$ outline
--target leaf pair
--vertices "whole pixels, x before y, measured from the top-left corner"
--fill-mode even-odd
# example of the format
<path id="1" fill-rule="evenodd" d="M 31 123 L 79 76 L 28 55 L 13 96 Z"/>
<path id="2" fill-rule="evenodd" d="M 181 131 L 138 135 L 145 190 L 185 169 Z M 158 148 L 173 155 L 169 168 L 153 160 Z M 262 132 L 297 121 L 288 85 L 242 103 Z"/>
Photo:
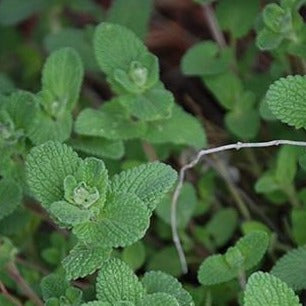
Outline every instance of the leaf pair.
<path id="1" fill-rule="evenodd" d="M 261 260 L 268 247 L 269 241 L 268 235 L 264 232 L 260 231 L 254 231 L 241 238 L 234 246 L 228 249 L 225 254 L 213 255 L 207 258 L 201 265 L 198 272 L 198 278 L 201 284 L 208 286 L 214 285 L 226 282 L 239 276 L 239 274 L 252 268 Z"/>
<path id="2" fill-rule="evenodd" d="M 87 303 L 83 305 L 119 305 L 123 303 L 126 305 L 135 305 L 139 306 L 144 305 L 167 305 L 171 306 L 180 305 L 194 305 L 191 297 L 187 291 L 183 289 L 181 284 L 173 277 L 165 273 L 159 271 L 146 273 L 141 281 L 137 277 L 128 265 L 120 260 L 115 258 L 114 258 L 104 262 L 98 275 L 96 288 L 98 301 Z"/>

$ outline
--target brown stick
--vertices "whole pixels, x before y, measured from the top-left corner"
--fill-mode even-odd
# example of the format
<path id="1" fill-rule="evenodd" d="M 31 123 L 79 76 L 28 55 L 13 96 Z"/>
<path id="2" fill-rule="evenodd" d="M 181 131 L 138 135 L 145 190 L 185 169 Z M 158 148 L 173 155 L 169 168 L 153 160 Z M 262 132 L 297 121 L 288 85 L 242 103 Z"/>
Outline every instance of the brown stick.
<path id="1" fill-rule="evenodd" d="M 13 279 L 16 283 L 25 296 L 29 298 L 35 305 L 39 306 L 43 306 L 44 304 L 40 298 L 38 296 L 32 289 L 24 279 L 17 268 L 15 264 L 15 263 L 12 262 L 7 265 L 7 271 L 11 279 Z"/>

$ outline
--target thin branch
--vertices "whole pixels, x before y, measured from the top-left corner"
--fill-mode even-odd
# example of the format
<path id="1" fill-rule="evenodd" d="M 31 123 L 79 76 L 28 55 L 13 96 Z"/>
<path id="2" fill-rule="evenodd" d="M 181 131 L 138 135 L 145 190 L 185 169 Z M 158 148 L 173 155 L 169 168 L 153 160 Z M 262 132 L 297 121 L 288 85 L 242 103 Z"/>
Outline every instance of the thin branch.
<path id="1" fill-rule="evenodd" d="M 185 165 L 180 169 L 179 176 L 179 180 L 175 190 L 172 198 L 171 211 L 171 218 L 172 238 L 178 253 L 183 273 L 187 273 L 188 269 L 186 259 L 178 233 L 177 228 L 177 221 L 176 216 L 178 199 L 182 188 L 185 177 L 186 171 L 196 166 L 203 156 L 224 151 L 233 150 L 239 150 L 243 148 L 261 148 L 282 145 L 289 145 L 306 147 L 306 142 L 299 141 L 283 140 L 272 140 L 274 141 L 251 143 L 245 143 L 239 142 L 232 144 L 225 145 L 218 147 L 206 149 L 199 151 L 195 158 L 189 163 Z"/>
<path id="2" fill-rule="evenodd" d="M 143 150 L 146 156 L 150 162 L 152 162 L 158 160 L 158 157 L 156 152 L 153 146 L 149 143 L 145 141 L 143 141 L 142 144 Z"/>
<path id="3" fill-rule="evenodd" d="M 9 293 L 3 283 L 0 280 L 0 292 L 10 301 L 15 305 L 18 306 L 22 306 L 21 302 L 16 298 Z"/>
<path id="4" fill-rule="evenodd" d="M 224 48 L 226 47 L 226 42 L 223 34 L 221 30 L 217 20 L 213 9 L 210 4 L 205 4 L 207 5 L 203 5 L 203 13 L 207 21 L 207 24 L 215 41 L 218 43 L 219 47 L 223 49 Z"/>
<path id="5" fill-rule="evenodd" d="M 16 283 L 19 288 L 23 293 L 26 296 L 32 301 L 34 305 L 40 306 L 44 305 L 42 301 L 38 296 L 32 289 L 24 279 L 17 268 L 15 264 L 12 262 L 7 265 L 7 271 L 11 279 L 13 279 Z"/>

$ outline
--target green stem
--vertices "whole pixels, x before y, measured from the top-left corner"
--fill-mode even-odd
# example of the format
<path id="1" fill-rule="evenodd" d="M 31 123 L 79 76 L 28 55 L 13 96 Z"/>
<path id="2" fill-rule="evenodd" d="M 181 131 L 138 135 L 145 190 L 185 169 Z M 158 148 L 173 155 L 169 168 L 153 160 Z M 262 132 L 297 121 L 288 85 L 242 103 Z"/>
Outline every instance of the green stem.
<path id="1" fill-rule="evenodd" d="M 205 306 L 212 306 L 212 295 L 210 290 L 208 288 L 205 301 Z"/>
<path id="2" fill-rule="evenodd" d="M 158 157 L 156 152 L 153 146 L 149 143 L 145 141 L 143 141 L 142 144 L 143 150 L 148 160 L 151 162 L 158 160 Z"/>
<path id="3" fill-rule="evenodd" d="M 216 159 L 216 165 L 217 165 L 221 175 L 224 178 L 228 188 L 233 197 L 238 208 L 240 212 L 245 219 L 246 220 L 251 220 L 251 216 L 249 211 L 246 205 L 242 199 L 239 192 L 235 186 L 230 178 L 225 166 L 224 165 L 217 157 Z"/>
<path id="4" fill-rule="evenodd" d="M 248 148 L 245 151 L 246 155 L 252 167 L 253 172 L 256 177 L 259 177 L 261 175 L 262 171 L 262 169 L 260 165 L 257 160 L 253 150 Z"/>
<path id="5" fill-rule="evenodd" d="M 301 205 L 298 198 L 295 188 L 292 184 L 291 185 L 285 186 L 283 187 L 283 191 L 285 192 L 288 197 L 289 201 L 293 207 L 300 207 Z"/>
<path id="6" fill-rule="evenodd" d="M 239 283 L 242 290 L 245 290 L 246 282 L 246 275 L 244 270 L 240 270 L 238 276 Z"/>

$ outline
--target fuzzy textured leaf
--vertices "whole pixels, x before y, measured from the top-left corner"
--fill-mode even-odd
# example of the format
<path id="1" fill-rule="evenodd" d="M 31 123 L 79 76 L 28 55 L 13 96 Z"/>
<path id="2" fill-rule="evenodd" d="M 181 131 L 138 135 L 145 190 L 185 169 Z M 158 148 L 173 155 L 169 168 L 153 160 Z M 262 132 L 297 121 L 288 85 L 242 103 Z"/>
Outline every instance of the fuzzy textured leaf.
<path id="1" fill-rule="evenodd" d="M 121 301 L 126 301 L 136 303 L 145 295 L 145 291 L 141 283 L 136 276 L 131 268 L 125 263 L 117 258 L 113 258 L 105 262 L 102 266 L 98 274 L 96 292 L 97 290 L 97 297 L 100 301 L 104 302 L 108 302 L 112 304 Z"/>
<path id="2" fill-rule="evenodd" d="M 176 172 L 169 166 L 159 162 L 154 162 L 152 163 L 148 163 L 122 172 L 114 176 L 111 183 L 111 190 L 114 192 L 124 192 L 133 193 L 137 195 L 151 211 L 152 211 L 161 200 L 168 191 L 170 191 L 177 178 Z"/>
<path id="3" fill-rule="evenodd" d="M 43 68 L 42 83 L 42 89 L 50 92 L 53 98 L 51 107 L 54 112 L 61 111 L 63 108 L 67 111 L 71 111 L 78 100 L 81 85 L 84 73 L 83 65 L 79 55 L 73 48 L 66 47 L 53 52 L 48 58 Z"/>
<path id="4" fill-rule="evenodd" d="M 172 93 L 168 91 L 163 88 L 156 87 L 147 91 L 141 95 L 129 95 L 118 98 L 121 104 L 128 109 L 129 113 L 134 116 L 144 121 L 152 121 L 164 119 L 169 119 L 171 115 L 174 103 L 174 99 Z"/>
<path id="5" fill-rule="evenodd" d="M 63 184 L 65 177 L 71 174 L 74 174 L 78 167 L 81 160 L 73 150 L 66 145 L 50 141 L 42 145 L 33 148 L 27 157 L 26 165 L 27 179 L 28 184 L 35 197 L 39 200 L 44 207 L 48 208 L 52 203 L 62 199 L 64 195 Z"/>
<path id="6" fill-rule="evenodd" d="M 285 78 L 282 78 L 271 85 L 268 91 L 266 96 L 267 102 L 273 114 L 281 121 L 297 128 L 306 128 L 306 76 L 294 75 L 296 76 L 289 76 Z"/>
<path id="7" fill-rule="evenodd" d="M 167 274 L 160 271 L 152 271 L 146 273 L 142 279 L 142 283 L 148 294 L 151 294 L 161 292 L 166 293 L 176 298 L 180 306 L 190 306 L 194 305 L 191 295 L 184 289 L 177 279 L 172 276 Z"/>
<path id="8" fill-rule="evenodd" d="M 149 123 L 147 134 L 145 135 L 145 139 L 150 142 L 158 144 L 167 143 L 171 143 L 181 145 L 188 145 L 193 147 L 197 149 L 203 148 L 206 144 L 206 136 L 204 130 L 196 118 L 186 112 L 180 107 L 176 104 L 173 108 L 171 118 L 164 120 L 158 120 L 155 122 Z"/>
<path id="9" fill-rule="evenodd" d="M 145 123 L 138 121 L 134 121 L 130 118 L 125 110 L 118 102 L 119 101 L 115 99 L 108 103 L 99 110 L 87 109 L 83 110 L 79 115 L 76 120 L 75 125 L 75 129 L 76 133 L 86 136 L 102 137 L 107 139 L 114 140 L 124 140 L 141 137 L 146 132 L 146 127 Z"/>
<path id="10" fill-rule="evenodd" d="M 102 266 L 103 262 L 108 259 L 111 252 L 111 249 L 95 245 L 96 246 L 91 246 L 80 243 L 78 243 L 70 252 L 68 256 L 61 262 L 66 272 L 67 279 L 72 280 L 84 277 L 93 273 Z"/>
<path id="11" fill-rule="evenodd" d="M 299 247 L 301 248 L 294 249 L 290 251 L 278 260 L 271 271 L 271 275 L 272 274 L 280 279 L 285 282 L 286 282 L 288 286 L 295 290 L 300 290 L 306 288 L 306 277 L 305 279 L 306 271 L 306 264 L 305 266 L 306 258 L 306 247 Z"/>
<path id="12" fill-rule="evenodd" d="M 108 197 L 100 218 L 95 222 L 90 222 L 78 225 L 72 230 L 80 240 L 106 246 L 115 247 L 124 247 L 132 244 L 143 237 L 149 225 L 149 212 L 142 201 L 135 195 L 130 193 L 122 193 L 123 189 L 121 193 L 111 193 Z"/>
<path id="13" fill-rule="evenodd" d="M 264 306 L 268 305 L 283 306 L 300 306 L 303 305 L 299 303 L 299 298 L 295 295 L 293 290 L 290 288 L 282 281 L 276 277 L 268 273 L 260 272 L 256 272 L 250 276 L 246 288 L 244 298 L 244 306 Z"/>
<path id="14" fill-rule="evenodd" d="M 28 132 L 28 136 L 32 142 L 36 145 L 42 144 L 48 141 L 56 141 L 63 142 L 69 138 L 72 130 L 72 117 L 70 113 L 66 112 L 59 118 L 54 119 L 50 117 L 47 113 L 42 110 L 38 110 L 36 115 L 29 127 Z"/>
<path id="15" fill-rule="evenodd" d="M 210 256 L 202 263 L 198 272 L 198 278 L 201 284 L 208 286 L 226 282 L 238 276 L 240 270 L 248 270 L 255 266 L 262 258 L 267 249 L 269 241 L 268 235 L 264 232 L 260 231 L 254 231 L 241 238 L 234 246 L 229 248 L 224 255 L 214 255 Z"/>
<path id="16" fill-rule="evenodd" d="M 160 306 L 166 306 L 164 305 L 171 306 L 178 306 L 180 305 L 176 299 L 172 296 L 168 294 L 164 293 L 155 293 L 147 295 L 136 305 L 139 306 L 145 306 L 149 305 Z"/>
<path id="17" fill-rule="evenodd" d="M 15 182 L 10 179 L 5 178 L 0 180 L 0 220 L 14 212 L 19 205 L 21 204 L 22 198 L 22 190 L 20 186 Z"/>
<path id="18" fill-rule="evenodd" d="M 96 29 L 94 37 L 94 48 L 97 60 L 100 67 L 108 76 L 113 76 L 116 69 L 120 69 L 124 71 L 128 71 L 130 63 L 136 60 L 140 57 L 148 52 L 147 49 L 139 38 L 131 31 L 126 28 L 119 25 L 108 23 L 101 23 Z"/>
<path id="19" fill-rule="evenodd" d="M 119 159 L 124 155 L 124 146 L 122 141 L 118 140 L 113 140 L 105 139 L 98 137 L 91 137 L 81 136 L 77 138 L 69 140 L 69 143 L 75 150 L 83 152 L 87 154 L 96 156 L 100 158 Z"/>

